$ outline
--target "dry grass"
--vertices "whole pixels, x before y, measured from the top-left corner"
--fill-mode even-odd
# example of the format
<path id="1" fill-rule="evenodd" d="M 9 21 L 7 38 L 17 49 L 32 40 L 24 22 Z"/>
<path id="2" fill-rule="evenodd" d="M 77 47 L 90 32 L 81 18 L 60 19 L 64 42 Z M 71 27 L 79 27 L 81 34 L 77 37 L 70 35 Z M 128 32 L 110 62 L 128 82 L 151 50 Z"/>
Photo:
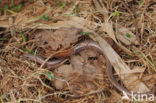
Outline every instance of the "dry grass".
<path id="1" fill-rule="evenodd" d="M 78 28 L 83 28 L 84 32 L 92 31 L 97 33 L 104 38 L 110 36 L 114 41 L 116 45 L 113 47 L 122 58 L 127 64 L 130 68 L 141 67 L 145 71 L 140 73 L 136 73 L 143 82 L 151 89 L 156 82 L 156 75 L 155 77 L 156 69 L 156 7 L 155 0 L 126 0 L 126 2 L 119 0 L 52 0 L 33 0 L 29 1 L 25 1 L 22 7 L 19 12 L 16 11 L 10 8 L 6 11 L 0 9 L 1 14 L 0 19 L 0 86 L 0 102 L 3 103 L 58 103 L 62 102 L 69 103 L 69 102 L 74 103 L 81 102 L 88 103 L 92 102 L 99 103 L 107 102 L 118 103 L 125 103 L 121 99 L 121 93 L 116 90 L 106 79 L 103 85 L 99 85 L 99 89 L 95 90 L 96 91 L 86 93 L 86 94 L 75 97 L 71 91 L 67 88 L 60 90 L 56 89 L 51 82 L 52 78 L 49 77 L 48 73 L 53 73 L 53 70 L 49 67 L 42 67 L 34 62 L 25 59 L 22 55 L 26 53 L 31 51 L 36 52 L 39 46 L 36 45 L 34 39 L 36 31 L 44 29 L 50 29 L 53 31 L 61 27 L 67 27 L 74 26 Z M 128 45 L 123 42 L 123 36 L 118 39 L 117 36 L 119 32 L 118 29 L 121 28 L 125 28 L 135 35 L 135 41 L 139 41 L 137 45 L 135 42 L 130 40 L 130 44 Z M 74 22 L 74 20 L 81 22 L 83 18 L 86 22 L 82 25 Z M 130 34 L 123 34 L 128 38 L 132 38 Z M 27 45 L 26 49 L 22 48 Z M 108 77 L 104 75 L 106 78 Z"/>

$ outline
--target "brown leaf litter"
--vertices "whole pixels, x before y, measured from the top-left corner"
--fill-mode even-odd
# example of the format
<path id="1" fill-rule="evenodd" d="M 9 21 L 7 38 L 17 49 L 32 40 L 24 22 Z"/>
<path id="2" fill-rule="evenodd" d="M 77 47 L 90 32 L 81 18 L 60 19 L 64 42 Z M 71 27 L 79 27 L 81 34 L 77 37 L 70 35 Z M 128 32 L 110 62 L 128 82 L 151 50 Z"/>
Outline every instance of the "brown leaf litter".
<path id="1" fill-rule="evenodd" d="M 85 40 L 87 38 L 95 39 L 94 35 L 88 35 L 80 36 L 79 32 L 87 32 L 92 33 L 107 39 L 111 46 L 115 43 L 115 48 L 118 53 L 114 56 L 118 55 L 126 65 L 124 68 L 128 66 L 131 70 L 121 71 L 118 75 L 119 78 L 122 74 L 129 75 L 127 79 L 116 78 L 120 84 L 124 84 L 124 86 L 130 90 L 137 86 L 138 86 L 138 80 L 145 84 L 150 90 L 156 82 L 155 76 L 156 68 L 156 34 L 155 11 L 156 9 L 155 0 L 128 0 L 124 1 L 114 0 L 77 0 L 75 3 L 75 0 L 26 0 L 0 0 L 0 38 L 7 38 L 8 40 L 0 41 L 0 102 L 6 102 L 17 103 L 15 102 L 31 103 L 35 102 L 42 103 L 58 103 L 62 102 L 67 103 L 98 103 L 100 102 L 113 103 L 117 102 L 124 103 L 126 102 L 120 99 L 122 98 L 122 93 L 118 92 L 107 80 L 107 76 L 105 74 L 105 59 L 93 50 L 86 50 L 76 55 L 71 56 L 58 67 L 53 68 L 49 67 L 42 67 L 35 62 L 27 60 L 22 56 L 28 51 L 23 51 L 23 46 L 32 51 L 46 58 L 53 53 L 53 55 L 57 54 L 58 57 L 63 57 L 66 55 L 70 55 L 70 50 L 77 41 Z M 11 8 L 11 1 L 13 1 L 16 6 L 22 2 L 23 5 L 19 13 L 15 11 Z M 124 82 L 135 76 L 139 77 L 127 87 Z M 13 37 L 12 33 L 17 30 L 22 31 L 28 41 L 24 42 L 20 33 L 16 33 Z M 4 10 L 2 8 L 6 5 L 8 5 L 10 10 L 14 11 L 15 13 L 6 12 L 6 15 L 3 14 Z M 114 60 L 113 52 L 109 49 L 110 59 Z M 50 20 L 47 20 L 42 16 L 50 18 Z M 12 23 L 9 23 L 10 18 L 13 20 Z M 119 15 L 115 14 L 119 10 Z M 118 63 L 116 60 L 114 66 Z M 75 96 L 80 98 L 71 98 Z M 144 89 L 145 86 L 139 87 Z M 6 31 L 2 30 L 6 27 Z M 72 29 L 69 27 L 76 27 Z M 127 102 L 132 102 L 134 101 L 125 101 Z M 110 40 L 107 38 L 113 38 Z M 95 95 L 89 95 L 93 93 Z M 118 69 L 114 71 L 120 70 Z"/>
<path id="2" fill-rule="evenodd" d="M 38 33 L 35 38 L 39 40 L 38 43 L 39 46 L 44 46 L 44 48 L 49 47 L 53 50 L 56 50 L 61 48 L 65 48 L 69 47 L 69 46 L 77 41 L 79 36 L 81 36 L 77 34 L 83 31 L 82 30 L 77 28 L 61 28 L 55 31 L 56 32 L 48 31 L 43 31 Z"/>
<path id="3" fill-rule="evenodd" d="M 43 49 L 45 53 L 41 52 L 44 54 L 47 54 L 44 56 L 47 56 L 53 53 L 57 50 L 58 51 L 59 51 L 63 52 L 56 56 L 58 57 L 62 57 L 62 58 L 67 55 L 70 55 L 68 54 L 64 54 L 63 50 L 68 49 L 69 49 L 70 52 L 71 45 L 78 41 L 78 37 L 80 37 L 80 34 L 78 33 L 82 32 L 82 29 L 71 27 L 73 28 L 61 28 L 53 32 L 53 31 L 48 30 L 44 30 L 40 32 L 36 33 L 35 34 L 35 39 L 37 39 L 36 44 L 37 46 L 38 44 L 38 47 Z"/>
<path id="4" fill-rule="evenodd" d="M 87 93 L 92 92 L 94 92 L 103 88 L 107 88 L 105 87 L 104 86 L 105 79 L 104 76 L 104 69 L 99 67 L 99 63 L 101 65 L 104 63 L 105 59 L 103 58 L 95 60 L 88 60 L 89 57 L 94 57 L 96 56 L 95 51 L 88 50 L 81 52 L 81 55 L 79 56 L 72 56 L 70 62 L 72 64 L 68 65 L 64 65 L 54 70 L 54 74 L 56 78 L 56 81 L 55 79 L 53 85 L 58 89 L 64 90 L 62 89 L 69 89 L 73 94 L 77 96 L 84 95 Z M 99 62 L 101 61 L 101 64 Z M 87 51 L 87 56 L 86 54 Z M 102 61 L 103 59 L 103 62 Z"/>

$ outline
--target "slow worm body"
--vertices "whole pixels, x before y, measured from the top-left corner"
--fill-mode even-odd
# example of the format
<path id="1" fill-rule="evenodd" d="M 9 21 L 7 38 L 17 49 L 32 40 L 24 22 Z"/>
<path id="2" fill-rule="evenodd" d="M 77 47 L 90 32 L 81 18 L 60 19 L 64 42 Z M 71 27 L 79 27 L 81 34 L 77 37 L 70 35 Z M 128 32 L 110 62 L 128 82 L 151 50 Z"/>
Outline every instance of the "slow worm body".
<path id="1" fill-rule="evenodd" d="M 111 64 L 105 55 L 103 51 L 100 46 L 99 46 L 97 42 L 91 40 L 87 40 L 85 41 L 80 43 L 76 45 L 73 49 L 73 53 L 71 55 L 78 53 L 86 49 L 91 48 L 96 50 L 99 54 L 103 55 L 106 59 L 107 71 L 106 69 L 108 78 L 109 79 L 113 86 L 117 88 L 119 91 L 124 92 L 128 95 L 131 96 L 131 92 L 129 91 L 118 83 L 115 79 L 112 72 L 113 68 Z M 42 64 L 45 60 L 45 59 L 38 55 L 27 54 L 23 56 L 27 57 L 30 60 L 36 61 L 37 63 Z M 57 59 L 59 60 L 50 61 L 46 62 L 45 65 L 52 66 L 52 67 L 57 65 L 66 59 Z M 151 92 L 146 92 L 148 93 L 139 93 L 142 94 L 151 94 Z M 135 94 L 139 94 L 137 93 L 132 93 Z"/>

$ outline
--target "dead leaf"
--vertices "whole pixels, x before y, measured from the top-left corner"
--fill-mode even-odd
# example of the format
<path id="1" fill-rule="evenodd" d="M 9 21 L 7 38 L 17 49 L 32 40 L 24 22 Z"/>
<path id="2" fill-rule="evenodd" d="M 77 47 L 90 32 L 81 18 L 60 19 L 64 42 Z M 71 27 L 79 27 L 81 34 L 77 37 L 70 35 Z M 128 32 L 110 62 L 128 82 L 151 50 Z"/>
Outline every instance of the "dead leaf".
<path id="1" fill-rule="evenodd" d="M 49 46 L 52 50 L 56 50 L 60 48 L 67 48 L 72 44 L 74 43 L 79 39 L 77 38 L 81 35 L 76 35 L 81 32 L 81 29 L 76 28 L 72 27 L 73 28 L 61 28 L 57 30 L 54 32 L 53 32 L 49 30 L 45 30 L 39 33 L 36 37 L 36 39 L 40 40 L 38 41 L 38 45 L 41 47 L 49 48 Z"/>
<path id="2" fill-rule="evenodd" d="M 72 79 L 72 75 L 76 72 L 74 72 L 72 66 L 70 65 L 64 65 L 60 67 L 55 70 L 54 73 L 55 78 L 58 78 L 54 80 L 54 86 L 58 89 L 63 89 L 68 88 L 66 84 L 68 83 L 65 81 L 68 81 Z"/>
<path id="3" fill-rule="evenodd" d="M 116 37 L 115 37 L 113 28 L 112 23 L 111 21 L 105 21 L 104 25 L 103 23 L 102 26 L 103 30 L 106 31 L 109 36 L 116 42 L 117 42 Z"/>
<path id="4" fill-rule="evenodd" d="M 83 66 L 84 60 L 85 59 L 80 56 L 72 56 L 71 58 L 71 62 L 70 60 L 72 66 L 74 66 L 72 67 L 79 70 L 81 70 Z M 82 72 L 80 71 L 80 75 Z"/>
<path id="5" fill-rule="evenodd" d="M 145 92 L 149 91 L 148 87 L 142 82 L 138 79 L 136 75 L 132 74 L 120 74 L 120 72 L 128 70 L 130 70 L 130 69 L 123 61 L 120 57 L 112 48 L 104 39 L 97 35 L 96 35 L 97 37 L 96 38 L 103 51 L 113 66 L 118 75 L 122 80 L 126 87 L 130 87 L 128 88 L 136 92 L 137 91 L 141 92 Z M 135 85 L 134 83 L 135 81 Z"/>
<path id="6" fill-rule="evenodd" d="M 54 73 L 56 74 L 54 75 L 58 77 L 59 76 L 63 79 L 68 81 L 68 80 L 72 79 L 72 75 L 76 73 L 76 70 L 75 72 L 71 65 L 64 65 L 56 69 Z"/>
<path id="7" fill-rule="evenodd" d="M 122 74 L 128 74 L 139 73 L 143 73 L 145 70 L 145 68 L 137 66 L 134 66 L 133 69 L 129 70 L 124 70 L 119 73 Z"/>
<path id="8" fill-rule="evenodd" d="M 107 32 L 108 35 L 116 42 L 117 42 L 116 39 L 116 37 L 115 37 L 113 28 L 112 23 L 113 22 L 109 21 L 108 11 L 105 7 L 102 1 L 97 2 L 99 1 L 95 0 L 93 0 L 94 3 L 97 10 L 98 11 L 102 14 L 104 15 L 104 20 L 105 22 L 101 24 L 102 28 L 105 32 Z"/>
<path id="9" fill-rule="evenodd" d="M 57 89 L 63 89 L 68 88 L 73 94 L 78 96 L 81 95 L 95 91 L 96 91 L 101 88 L 99 87 L 104 87 L 105 85 L 104 78 L 104 74 L 103 69 L 96 66 L 94 65 L 99 62 L 96 61 L 98 60 L 91 60 L 91 63 L 90 60 L 86 59 L 87 58 L 93 55 L 94 56 L 95 56 L 95 52 L 93 51 L 91 49 L 89 50 L 84 51 L 77 56 L 72 56 L 71 59 L 71 64 L 69 65 L 64 65 L 56 69 L 55 69 L 54 73 L 56 78 L 60 78 L 54 81 L 54 87 L 55 85 Z M 88 56 L 87 54 L 84 58 L 84 54 L 87 52 L 90 52 Z M 92 53 L 94 52 L 94 54 Z"/>

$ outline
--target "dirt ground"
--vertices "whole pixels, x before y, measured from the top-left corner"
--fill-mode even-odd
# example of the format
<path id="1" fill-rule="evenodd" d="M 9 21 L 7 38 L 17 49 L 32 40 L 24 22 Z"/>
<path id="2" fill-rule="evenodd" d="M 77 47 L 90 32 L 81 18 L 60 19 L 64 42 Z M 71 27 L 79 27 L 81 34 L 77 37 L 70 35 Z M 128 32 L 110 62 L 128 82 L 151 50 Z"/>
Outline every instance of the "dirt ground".
<path id="1" fill-rule="evenodd" d="M 122 85 L 130 91 L 139 91 L 146 92 L 154 88 L 156 83 L 156 0 L 0 0 L 0 103 L 146 103 L 155 103 L 156 99 L 155 94 L 142 99 L 141 96 L 134 100 L 130 97 L 127 99 L 123 99 L 123 93 L 115 87 L 109 79 L 106 70 L 106 63 L 108 59 L 114 68 L 113 75 L 120 85 Z M 73 49 L 80 43 L 81 43 L 87 40 L 92 40 L 97 42 L 105 53 L 106 58 L 99 54 L 96 49 L 89 48 L 75 54 L 73 54 Z M 44 58 L 43 62 L 24 57 L 29 54 L 34 55 L 39 55 Z M 61 60 L 63 61 L 53 66 L 46 65 L 47 62 L 52 61 L 56 61 Z"/>

